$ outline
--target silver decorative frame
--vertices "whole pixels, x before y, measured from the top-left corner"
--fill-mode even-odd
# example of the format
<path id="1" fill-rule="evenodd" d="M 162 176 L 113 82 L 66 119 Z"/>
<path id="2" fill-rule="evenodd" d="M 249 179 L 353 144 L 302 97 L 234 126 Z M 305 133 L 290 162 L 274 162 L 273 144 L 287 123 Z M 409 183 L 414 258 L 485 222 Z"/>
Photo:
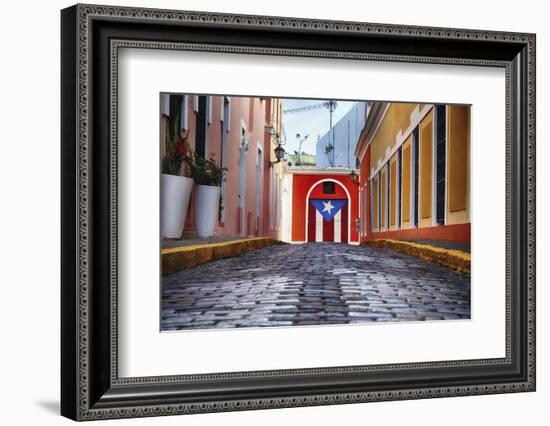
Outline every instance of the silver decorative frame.
<path id="1" fill-rule="evenodd" d="M 62 350 L 64 358 L 62 369 L 62 414 L 77 420 L 84 420 L 314 405 L 527 391 L 535 391 L 535 35 L 527 34 L 300 19 L 83 5 L 63 10 L 63 30 L 64 73 L 73 75 L 73 87 L 62 92 L 64 117 L 74 119 L 73 128 L 64 127 L 63 147 L 69 150 L 63 160 L 65 177 L 72 177 L 75 181 L 61 188 L 66 192 L 63 209 L 66 215 L 74 213 L 74 227 L 64 226 L 63 242 L 64 276 L 62 286 Z M 343 59 L 504 67 L 506 71 L 506 254 L 506 358 L 442 362 L 318 368 L 196 375 L 125 378 L 118 378 L 117 275 L 117 132 L 118 48 L 136 48 L 315 57 Z M 101 298 L 101 302 L 109 304 L 109 317 L 101 320 L 108 330 L 92 332 L 91 328 L 96 327 L 97 313 L 91 314 L 93 282 L 90 278 L 94 260 L 92 243 L 95 239 L 91 225 L 98 203 L 92 190 L 93 185 L 91 115 L 96 113 L 91 103 L 93 84 L 91 77 L 93 54 L 93 23 L 99 21 L 113 23 L 135 22 L 144 25 L 184 25 L 283 30 L 304 33 L 375 35 L 381 37 L 411 37 L 418 40 L 462 41 L 524 46 L 525 78 L 521 81 L 512 78 L 519 65 L 512 60 L 408 55 L 262 46 L 228 45 L 167 40 L 157 41 L 109 37 L 109 145 L 108 152 L 110 160 L 108 216 L 109 220 L 109 299 Z M 161 386 L 190 383 L 211 383 L 240 379 L 293 378 L 296 382 L 311 374 L 316 377 L 377 372 L 498 366 L 513 365 L 512 343 L 516 333 L 518 314 L 525 319 L 525 346 L 522 350 L 526 357 L 521 367 L 522 373 L 517 379 L 490 383 L 420 387 L 414 384 L 388 390 L 333 391 L 251 398 L 220 397 L 213 400 L 171 400 L 159 398 L 140 401 L 129 388 L 151 389 L 151 395 Z M 522 123 L 525 127 L 525 182 L 512 182 L 512 168 L 518 159 L 513 156 L 512 141 L 519 129 L 511 127 L 513 115 L 518 113 L 512 99 L 520 89 L 525 91 Z M 511 198 L 517 184 L 526 203 L 524 223 L 527 234 L 525 247 L 512 247 L 514 228 L 512 213 L 516 207 Z M 524 312 L 515 312 L 511 304 L 518 294 L 511 284 L 519 277 L 513 275 L 512 250 L 524 250 L 526 283 L 521 283 L 525 297 Z M 109 337 L 110 357 L 95 354 L 94 341 L 105 339 L 104 334 Z M 108 375 L 92 386 L 94 374 Z M 90 361 L 91 357 L 103 359 L 97 366 Z"/>

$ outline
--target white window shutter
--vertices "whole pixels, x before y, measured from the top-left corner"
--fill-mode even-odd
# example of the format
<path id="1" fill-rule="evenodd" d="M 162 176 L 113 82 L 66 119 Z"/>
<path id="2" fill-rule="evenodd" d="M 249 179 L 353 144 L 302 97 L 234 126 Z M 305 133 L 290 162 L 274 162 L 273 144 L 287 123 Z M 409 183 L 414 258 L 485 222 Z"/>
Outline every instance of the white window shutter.
<path id="1" fill-rule="evenodd" d="M 161 114 L 169 115 L 169 95 L 167 94 L 161 94 L 160 97 L 160 109 Z"/>
<path id="2" fill-rule="evenodd" d="M 231 115 L 231 98 L 229 97 L 227 97 L 227 100 L 229 104 L 228 107 L 227 122 L 226 127 L 228 133 L 230 131 Z"/>
<path id="3" fill-rule="evenodd" d="M 199 102 L 199 96 L 193 96 L 193 110 L 196 112 L 198 112 Z"/>
<path id="4" fill-rule="evenodd" d="M 181 128 L 184 129 L 188 130 L 188 108 L 189 96 L 185 95 L 183 97 L 182 107 L 181 122 Z"/>

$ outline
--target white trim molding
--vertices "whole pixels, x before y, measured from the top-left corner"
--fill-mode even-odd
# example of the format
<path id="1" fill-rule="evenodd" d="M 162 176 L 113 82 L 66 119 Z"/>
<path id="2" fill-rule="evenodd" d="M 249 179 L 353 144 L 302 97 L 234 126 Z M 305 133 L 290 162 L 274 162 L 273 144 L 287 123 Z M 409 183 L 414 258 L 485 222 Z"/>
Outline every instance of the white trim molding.
<path id="1" fill-rule="evenodd" d="M 292 174 L 325 174 L 336 175 L 340 176 L 343 175 L 350 175 L 354 170 L 357 174 L 360 170 L 353 168 L 318 168 L 306 166 L 290 166 L 292 167 L 285 166 L 285 173 Z"/>

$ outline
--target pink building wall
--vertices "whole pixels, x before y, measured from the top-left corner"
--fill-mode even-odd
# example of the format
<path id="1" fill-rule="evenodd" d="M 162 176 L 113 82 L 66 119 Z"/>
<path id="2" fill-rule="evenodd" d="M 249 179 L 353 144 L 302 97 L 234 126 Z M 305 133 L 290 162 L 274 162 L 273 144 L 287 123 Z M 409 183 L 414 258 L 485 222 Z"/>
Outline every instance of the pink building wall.
<path id="1" fill-rule="evenodd" d="M 224 215 L 223 221 L 219 221 L 215 231 L 215 235 L 265 235 L 265 230 L 263 216 L 265 212 L 265 202 L 264 195 L 269 193 L 269 177 L 267 189 L 265 174 L 269 175 L 269 154 L 266 149 L 264 126 L 267 100 L 261 98 L 229 97 L 229 131 L 225 132 L 226 142 L 225 154 L 222 165 L 228 168 L 223 194 Z M 205 154 L 207 158 L 213 153 L 218 164 L 222 157 L 223 96 L 210 96 L 207 105 L 206 145 Z M 198 97 L 186 94 L 187 100 L 187 121 L 186 126 L 189 131 L 189 141 L 191 148 L 195 150 L 196 134 L 196 102 Z M 246 156 L 246 176 L 244 208 L 239 207 L 240 178 L 239 161 L 241 155 L 241 150 L 247 147 L 241 145 L 241 132 L 244 127 L 248 149 Z M 185 230 L 191 232 L 194 228 L 195 213 L 194 208 L 194 199 L 193 194 L 186 220 Z M 258 157 L 258 147 L 263 153 L 262 172 L 258 179 L 256 168 Z M 256 212 L 256 200 L 259 196 L 260 215 L 258 219 Z M 256 188 L 259 183 L 260 189 L 258 193 Z"/>

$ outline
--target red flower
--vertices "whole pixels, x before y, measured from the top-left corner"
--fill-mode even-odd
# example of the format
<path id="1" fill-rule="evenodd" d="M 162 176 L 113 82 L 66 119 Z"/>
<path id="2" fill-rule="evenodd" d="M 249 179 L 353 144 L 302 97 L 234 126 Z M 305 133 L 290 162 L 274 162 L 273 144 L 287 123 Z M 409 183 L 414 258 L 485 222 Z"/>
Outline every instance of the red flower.
<path id="1" fill-rule="evenodd" d="M 188 148 L 186 142 L 180 137 L 176 137 L 172 146 L 172 154 L 173 156 L 176 160 L 181 161 L 186 157 L 188 152 Z"/>

